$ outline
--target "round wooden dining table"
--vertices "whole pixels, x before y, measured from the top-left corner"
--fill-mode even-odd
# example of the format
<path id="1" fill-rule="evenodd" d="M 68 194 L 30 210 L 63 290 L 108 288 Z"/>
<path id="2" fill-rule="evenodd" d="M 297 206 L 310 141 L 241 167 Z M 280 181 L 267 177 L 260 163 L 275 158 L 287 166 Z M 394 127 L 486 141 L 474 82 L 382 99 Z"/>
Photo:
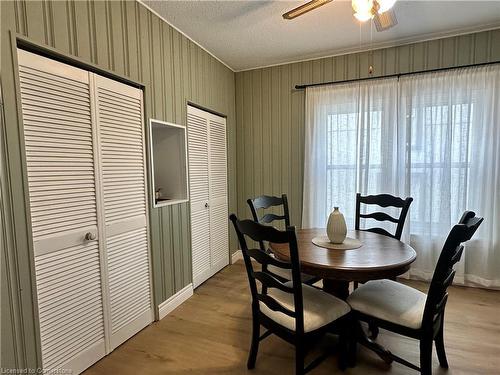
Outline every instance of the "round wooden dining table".
<path id="1" fill-rule="evenodd" d="M 323 290 L 343 299 L 347 298 L 349 294 L 349 283 L 353 281 L 364 282 L 377 279 L 393 278 L 408 271 L 412 262 L 416 259 L 416 252 L 412 247 L 396 239 L 371 232 L 358 230 L 348 231 L 347 236 L 358 239 L 362 244 L 360 248 L 346 250 L 330 249 L 320 247 L 312 243 L 312 238 L 326 235 L 326 229 L 302 229 L 296 231 L 299 256 L 302 272 L 311 275 L 323 278 Z M 270 249 L 279 260 L 290 261 L 288 244 L 280 244 L 270 243 Z"/>

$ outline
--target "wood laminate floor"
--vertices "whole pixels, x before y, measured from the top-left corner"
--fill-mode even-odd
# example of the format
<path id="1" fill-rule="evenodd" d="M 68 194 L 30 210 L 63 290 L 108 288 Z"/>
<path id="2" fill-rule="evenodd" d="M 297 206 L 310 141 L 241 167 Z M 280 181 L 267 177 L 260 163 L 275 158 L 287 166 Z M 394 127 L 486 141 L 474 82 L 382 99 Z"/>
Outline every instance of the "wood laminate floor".
<path id="1" fill-rule="evenodd" d="M 249 291 L 244 266 L 241 261 L 226 268 L 198 288 L 190 299 L 162 320 L 149 326 L 86 371 L 85 375 L 210 374 L 273 374 L 280 375 L 293 374 L 294 353 L 293 347 L 276 337 L 272 336 L 261 342 L 255 370 L 246 370 L 246 362 L 249 345 L 251 324 Z M 500 374 L 500 292 L 474 288 L 450 287 L 446 314 L 445 339 L 450 369 L 446 371 L 440 368 L 434 351 L 433 374 Z M 396 363 L 388 366 L 372 353 L 360 347 L 358 354 L 358 365 L 343 374 L 417 374 L 419 373 Z M 413 362 L 418 364 L 418 342 L 382 330 L 378 341 L 389 347 L 391 351 Z M 342 374 L 337 368 L 336 355 L 331 356 L 310 374 Z M 427 284 L 419 282 L 404 282 L 426 292 Z"/>

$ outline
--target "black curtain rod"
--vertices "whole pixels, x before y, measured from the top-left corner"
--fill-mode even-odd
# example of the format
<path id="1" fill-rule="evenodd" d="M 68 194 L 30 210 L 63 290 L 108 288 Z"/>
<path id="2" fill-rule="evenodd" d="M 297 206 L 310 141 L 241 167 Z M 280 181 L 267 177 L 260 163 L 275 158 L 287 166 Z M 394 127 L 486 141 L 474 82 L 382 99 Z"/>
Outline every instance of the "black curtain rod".
<path id="1" fill-rule="evenodd" d="M 418 74 L 429 73 L 460 69 L 465 68 L 478 67 L 496 64 L 500 64 L 500 61 L 494 61 L 482 63 L 465 65 L 459 66 L 440 68 L 435 69 L 418 71 L 414 72 L 402 73 L 388 75 L 382 76 L 372 76 L 363 78 L 343 80 L 341 81 L 333 81 L 327 82 L 298 85 L 294 86 L 296 90 L 301 90 L 310 87 L 337 84 L 341 84 L 353 82 L 358 82 L 370 80 L 381 79 L 398 78 L 402 76 L 414 75 Z"/>

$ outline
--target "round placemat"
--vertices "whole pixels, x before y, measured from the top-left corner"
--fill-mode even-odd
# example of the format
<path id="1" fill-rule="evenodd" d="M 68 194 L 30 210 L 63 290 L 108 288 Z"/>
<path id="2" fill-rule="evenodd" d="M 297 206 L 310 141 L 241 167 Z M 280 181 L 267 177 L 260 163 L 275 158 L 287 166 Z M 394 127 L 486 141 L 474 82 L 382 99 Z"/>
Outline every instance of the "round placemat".
<path id="1" fill-rule="evenodd" d="M 335 244 L 330 242 L 329 238 L 325 235 L 326 236 L 320 236 L 312 238 L 312 243 L 317 246 L 329 249 L 342 250 L 347 250 L 360 248 L 363 244 L 358 239 L 347 237 L 346 238 L 343 243 L 339 244 Z"/>

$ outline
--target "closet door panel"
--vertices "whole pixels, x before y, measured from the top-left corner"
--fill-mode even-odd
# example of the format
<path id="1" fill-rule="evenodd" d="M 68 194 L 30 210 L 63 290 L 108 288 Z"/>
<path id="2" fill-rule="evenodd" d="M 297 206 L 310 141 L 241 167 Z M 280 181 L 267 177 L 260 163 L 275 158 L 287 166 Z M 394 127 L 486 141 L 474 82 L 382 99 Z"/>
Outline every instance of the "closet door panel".
<path id="1" fill-rule="evenodd" d="M 104 349 L 103 345 L 104 331 L 102 316 L 102 303 L 99 264 L 99 253 L 97 241 L 89 241 L 89 243 L 63 249 L 59 251 L 38 256 L 35 260 L 38 297 L 39 316 L 41 329 L 42 353 L 44 360 L 44 368 L 57 368 L 96 344 L 101 346 L 102 354 Z"/>
<path id="2" fill-rule="evenodd" d="M 112 350 L 150 323 L 153 319 L 150 271 L 149 245 L 147 226 L 147 211 L 142 90 L 101 77 L 95 76 L 97 118 L 100 156 L 102 194 L 106 239 L 106 265 L 108 280 L 109 307 L 111 336 L 110 341 Z"/>
<path id="3" fill-rule="evenodd" d="M 226 142 L 226 130 L 225 119 L 215 115 L 211 115 L 209 119 L 209 162 L 210 180 L 209 184 L 210 188 L 210 241 L 212 268 L 214 273 L 229 264 L 228 222 L 227 179 Z"/>
<path id="4" fill-rule="evenodd" d="M 188 151 L 190 191 L 191 229 L 191 234 L 193 281 L 193 286 L 197 287 L 211 275 L 210 232 L 209 197 L 209 165 L 208 134 L 208 121 L 204 116 L 204 112 L 192 107 L 188 106 L 188 124 L 187 128 L 188 136 Z"/>
<path id="5" fill-rule="evenodd" d="M 18 54 L 21 100 L 34 254 L 43 365 L 45 369 L 66 368 L 78 373 L 99 359 L 105 354 L 100 262 L 96 192 L 94 146 L 89 73 L 19 49 Z"/>

